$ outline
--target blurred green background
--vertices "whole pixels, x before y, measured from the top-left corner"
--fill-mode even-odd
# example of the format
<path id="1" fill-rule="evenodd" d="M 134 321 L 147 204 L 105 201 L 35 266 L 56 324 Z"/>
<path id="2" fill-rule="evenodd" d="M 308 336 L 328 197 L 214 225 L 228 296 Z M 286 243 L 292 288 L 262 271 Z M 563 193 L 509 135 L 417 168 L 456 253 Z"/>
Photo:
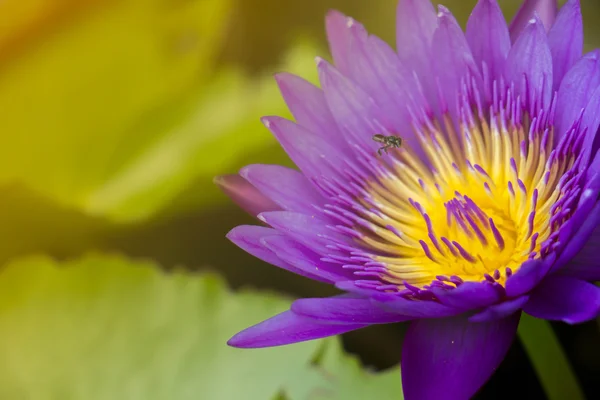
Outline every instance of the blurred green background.
<path id="1" fill-rule="evenodd" d="M 111 253 L 133 260 L 152 260 L 149 269 L 184 267 L 194 271 L 211 271 L 223 277 L 232 288 L 247 287 L 290 296 L 326 296 L 333 289 L 278 270 L 247 255 L 224 239 L 233 226 L 254 222 L 218 191 L 211 179 L 216 175 L 236 172 L 240 167 L 253 162 L 290 164 L 287 158 L 258 119 L 262 115 L 275 114 L 289 117 L 271 74 L 285 69 L 315 81 L 314 57 L 328 55 L 324 35 L 324 14 L 333 7 L 363 22 L 371 32 L 393 43 L 396 0 L 310 0 L 306 1 L 244 0 L 7 0 L 0 2 L 0 119 L 2 126 L 0 153 L 0 260 L 9 271 L 27 264 L 32 274 L 52 261 L 28 257 L 42 254 L 70 265 L 111 265 L 119 262 L 98 254 Z M 600 348 L 595 327 L 590 324 L 579 327 L 555 327 L 589 395 L 600 396 L 594 377 L 600 372 Z M 399 360 L 402 326 L 380 326 L 346 336 L 345 347 L 360 356 L 365 363 L 380 369 L 392 366 Z M 502 398 L 512 391 L 502 392 L 506 378 L 530 388 L 532 397 L 544 395 L 518 342 L 499 372 L 482 393 L 480 398 Z M 583 0 L 587 50 L 600 45 L 600 0 Z M 0 329 L 13 338 L 39 330 L 44 335 L 52 321 L 39 326 L 21 321 L 17 314 L 0 319 Z M 2 312 L 13 309 L 35 314 L 47 309 L 31 307 L 31 299 L 15 290 L 3 290 Z M 42 293 L 54 293 L 50 282 L 28 274 L 12 275 L 4 272 L 5 287 L 29 287 L 29 282 Z M 449 0 L 445 2 L 463 25 L 476 0 Z M 17 397 L 20 384 L 34 386 L 36 381 L 22 378 L 34 374 L 26 365 L 19 378 L 5 378 L 17 391 L 4 394 Z M 86 276 L 80 276 L 65 304 L 86 296 Z M 521 2 L 514 0 L 499 1 L 509 19 Z M 110 318 L 96 320 L 105 337 L 113 336 Z M 138 301 L 146 301 L 160 307 L 152 290 L 140 291 Z M 245 325 L 241 323 L 225 332 L 211 346 L 223 346 L 228 334 Z M 31 347 L 32 341 L 9 341 L 5 349 Z M 31 362 L 45 357 L 50 344 L 38 343 L 39 351 Z M 1 359 L 5 369 L 22 356 L 19 352 Z M 13 398 L 90 398 L 86 397 L 45 396 L 42 389 L 34 396 Z M 268 314 L 259 306 L 256 319 L 245 324 L 257 322 Z M 180 342 L 178 332 L 170 332 L 165 341 Z M 86 322 L 94 332 L 95 317 L 91 310 Z M 203 312 L 186 303 L 189 315 Z M 35 370 L 35 375 L 46 374 L 42 362 Z M 181 332 L 194 328 L 180 321 Z M 192 274 L 190 280 L 214 278 Z M 74 334 L 79 327 L 70 316 Z M 117 267 L 114 280 L 121 281 Z M 222 393 L 213 399 L 229 398 Z M 36 299 L 44 305 L 48 298 Z"/>

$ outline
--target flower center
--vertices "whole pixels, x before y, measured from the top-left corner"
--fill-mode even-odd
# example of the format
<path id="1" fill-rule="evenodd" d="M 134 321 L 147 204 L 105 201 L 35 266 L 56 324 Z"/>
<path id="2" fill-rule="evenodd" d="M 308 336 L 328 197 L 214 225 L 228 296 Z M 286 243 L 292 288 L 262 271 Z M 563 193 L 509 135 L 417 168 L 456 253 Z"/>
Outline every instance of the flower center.
<path id="1" fill-rule="evenodd" d="M 442 123 L 426 123 L 415 130 L 425 154 L 425 163 L 406 145 L 382 158 L 377 178 L 369 182 L 362 205 L 364 217 L 373 223 L 371 227 L 360 226 L 362 247 L 373 253 L 371 270 L 379 272 L 382 280 L 392 285 L 424 287 L 434 281 L 480 281 L 485 279 L 503 284 L 508 276 L 517 271 L 526 260 L 544 256 L 556 241 L 555 228 L 564 222 L 570 212 L 569 203 L 578 189 L 568 186 L 573 159 L 565 156 L 565 150 L 582 146 L 577 135 L 571 135 L 553 150 L 553 129 L 550 115 L 541 111 L 533 118 L 514 116 L 506 119 L 505 108 L 498 106 L 487 117 L 480 113 L 463 118 L 458 135 L 449 117 Z"/>

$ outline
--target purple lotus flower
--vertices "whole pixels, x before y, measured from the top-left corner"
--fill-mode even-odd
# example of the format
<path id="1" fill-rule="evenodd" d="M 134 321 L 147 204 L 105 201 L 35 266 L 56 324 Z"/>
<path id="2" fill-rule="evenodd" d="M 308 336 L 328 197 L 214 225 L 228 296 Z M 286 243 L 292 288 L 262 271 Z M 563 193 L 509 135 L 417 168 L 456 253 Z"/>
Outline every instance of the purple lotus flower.
<path id="1" fill-rule="evenodd" d="M 317 58 L 321 89 L 293 75 L 282 73 L 275 78 L 297 122 L 271 116 L 262 120 L 302 172 L 275 165 L 250 165 L 235 176 L 221 177 L 218 182 L 239 203 L 269 226 L 238 226 L 227 235 L 235 244 L 260 259 L 298 274 L 334 285 L 345 293 L 331 298 L 300 299 L 293 303 L 290 310 L 236 334 L 228 344 L 244 348 L 275 346 L 335 335 L 375 324 L 411 321 L 402 350 L 402 378 L 406 399 L 468 399 L 483 385 L 500 363 L 514 338 L 522 310 L 535 317 L 577 323 L 596 317 L 600 311 L 600 289 L 587 281 L 600 280 L 600 266 L 593 251 L 600 243 L 600 159 L 596 137 L 600 121 L 600 49 L 582 56 L 583 36 L 579 1 L 571 0 L 559 10 L 554 1 L 526 1 L 509 28 L 495 0 L 480 0 L 469 19 L 465 34 L 449 11 L 441 5 L 437 14 L 428 0 L 400 0 L 397 16 L 397 52 L 365 30 L 359 23 L 334 11 L 327 14 L 327 32 L 335 66 Z M 391 146 L 379 156 L 380 143 L 373 140 L 374 135 L 402 137 L 401 147 Z"/>

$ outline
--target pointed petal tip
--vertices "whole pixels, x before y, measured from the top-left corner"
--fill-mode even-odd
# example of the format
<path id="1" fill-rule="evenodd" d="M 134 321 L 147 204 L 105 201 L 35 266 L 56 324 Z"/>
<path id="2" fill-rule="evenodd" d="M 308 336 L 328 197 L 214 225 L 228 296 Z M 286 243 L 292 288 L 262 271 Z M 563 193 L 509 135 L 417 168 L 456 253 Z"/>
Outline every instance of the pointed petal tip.
<path id="1" fill-rule="evenodd" d="M 324 67 L 328 64 L 326 60 L 319 56 L 316 56 L 314 60 L 318 68 Z"/>
<path id="2" fill-rule="evenodd" d="M 281 123 L 287 122 L 294 123 L 291 121 L 287 120 L 287 119 L 280 116 L 264 116 L 260 118 L 260 120 L 264 126 L 272 132 L 275 133 L 274 131 L 278 129 L 280 127 Z"/>
<path id="3" fill-rule="evenodd" d="M 219 187 L 219 189 L 241 208 L 254 217 L 259 213 L 265 211 L 270 211 L 280 209 L 271 199 L 266 196 L 259 190 L 244 176 L 235 174 L 215 176 L 212 181 Z"/>
<path id="4" fill-rule="evenodd" d="M 243 349 L 256 349 L 260 348 L 271 347 L 271 345 L 267 344 L 260 343 L 254 335 L 248 335 L 247 332 L 250 328 L 249 328 L 237 333 L 233 336 L 227 341 L 227 345 L 234 348 Z"/>
<path id="5" fill-rule="evenodd" d="M 273 76 L 278 86 L 282 92 L 289 90 L 294 89 L 295 85 L 302 82 L 309 83 L 305 79 L 295 74 L 285 71 L 274 73 Z"/>
<path id="6" fill-rule="evenodd" d="M 326 12 L 326 17 L 325 17 L 327 22 L 344 21 L 347 17 L 347 16 L 341 12 L 335 9 L 331 9 Z"/>
<path id="7" fill-rule="evenodd" d="M 283 72 L 278 72 L 273 74 L 273 76 L 276 81 L 280 86 L 284 84 L 289 79 L 293 79 L 294 75 L 288 72 L 282 71 Z"/>
<path id="8" fill-rule="evenodd" d="M 253 168 L 253 165 L 249 165 L 242 167 L 239 171 L 239 175 L 244 178 L 244 179 L 249 180 L 248 178 L 250 175 Z"/>
<path id="9" fill-rule="evenodd" d="M 538 28 L 544 30 L 544 24 L 540 16 L 537 11 L 535 11 L 532 17 L 527 20 L 525 27 L 525 29 L 530 26 L 533 25 Z"/>
<path id="10" fill-rule="evenodd" d="M 267 217 L 264 212 L 259 214 L 258 213 L 257 217 L 259 220 L 267 224 L 268 224 L 267 219 L 268 219 L 268 215 Z"/>
<path id="11" fill-rule="evenodd" d="M 267 170 L 274 167 L 280 167 L 274 164 L 273 165 L 267 164 L 250 164 L 243 167 L 239 171 L 239 176 L 240 176 L 252 184 L 256 184 L 255 183 L 256 178 L 261 176 Z"/>
<path id="12" fill-rule="evenodd" d="M 230 230 L 225 236 L 230 241 L 244 249 L 244 247 L 239 244 L 250 239 L 261 237 L 265 235 L 270 235 L 277 234 L 277 232 L 271 228 L 263 226 L 255 225 L 238 225 Z"/>
<path id="13" fill-rule="evenodd" d="M 231 229 L 225 236 L 227 239 L 234 243 L 239 236 L 241 230 L 243 229 L 244 225 L 240 225 Z"/>
<path id="14" fill-rule="evenodd" d="M 220 187 L 228 185 L 227 184 L 227 177 L 234 176 L 233 174 L 229 175 L 220 175 L 214 176 L 212 180 L 214 184 Z"/>
<path id="15" fill-rule="evenodd" d="M 260 164 L 250 164 L 243 167 L 239 170 L 239 175 L 247 181 L 254 184 L 253 180 L 262 173 L 271 168 L 275 167 L 276 168 L 281 166 L 273 164 Z"/>
<path id="16" fill-rule="evenodd" d="M 272 128 L 271 127 L 271 122 L 270 117 L 267 117 L 265 116 L 260 118 L 261 123 L 268 129 Z"/>
<path id="17" fill-rule="evenodd" d="M 240 348 L 259 348 L 281 346 L 342 334 L 347 332 L 365 327 L 365 324 L 355 324 L 333 325 L 314 322 L 307 318 L 299 316 L 288 310 L 274 316 L 242 331 L 233 336 L 227 343 L 230 346 Z"/>
<path id="18" fill-rule="evenodd" d="M 520 34 L 534 15 L 537 14 L 540 19 L 545 32 L 549 31 L 556 19 L 558 11 L 558 2 L 555 0 L 525 0 L 510 25 L 510 30 L 511 38 L 513 42 L 520 36 Z"/>
<path id="19" fill-rule="evenodd" d="M 440 4 L 438 6 L 438 11 L 437 16 L 440 20 L 441 19 L 448 17 L 453 15 L 452 14 L 451 11 L 445 6 Z"/>
<path id="20" fill-rule="evenodd" d="M 227 341 L 227 345 L 231 347 L 238 348 L 246 348 L 249 346 L 245 346 L 243 340 L 239 340 L 238 335 L 239 334 L 236 334 Z"/>
<path id="21" fill-rule="evenodd" d="M 223 192 L 230 197 L 240 190 L 240 186 L 247 186 L 248 184 L 243 177 L 237 174 L 226 174 L 214 176 L 212 180 L 215 185 Z"/>

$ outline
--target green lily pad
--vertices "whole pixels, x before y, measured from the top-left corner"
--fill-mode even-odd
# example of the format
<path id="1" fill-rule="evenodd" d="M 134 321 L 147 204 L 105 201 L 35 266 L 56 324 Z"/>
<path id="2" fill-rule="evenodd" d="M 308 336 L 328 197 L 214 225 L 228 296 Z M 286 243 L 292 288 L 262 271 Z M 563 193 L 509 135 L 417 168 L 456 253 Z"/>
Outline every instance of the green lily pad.
<path id="1" fill-rule="evenodd" d="M 325 348 L 312 369 L 303 371 L 304 376 L 286 386 L 285 395 L 287 400 L 361 400 L 365 399 L 400 400 L 404 398 L 402 390 L 400 368 L 396 367 L 383 372 L 374 372 L 363 367 L 358 359 L 354 356 L 344 353 L 340 339 Z"/>
<path id="2" fill-rule="evenodd" d="M 36 400 L 112 400 L 116 399 L 163 400 L 203 399 L 218 400 L 244 399 L 249 400 L 273 399 L 293 380 L 309 367 L 309 362 L 326 342 L 309 342 L 285 347 L 255 350 L 241 350 L 226 346 L 227 339 L 237 331 L 289 307 L 289 300 L 270 294 L 246 292 L 232 293 L 221 279 L 211 274 L 196 274 L 189 272 L 164 272 L 151 262 L 136 262 L 117 256 L 89 256 L 76 261 L 57 263 L 44 257 L 22 259 L 4 266 L 0 274 L 0 398 Z"/>

